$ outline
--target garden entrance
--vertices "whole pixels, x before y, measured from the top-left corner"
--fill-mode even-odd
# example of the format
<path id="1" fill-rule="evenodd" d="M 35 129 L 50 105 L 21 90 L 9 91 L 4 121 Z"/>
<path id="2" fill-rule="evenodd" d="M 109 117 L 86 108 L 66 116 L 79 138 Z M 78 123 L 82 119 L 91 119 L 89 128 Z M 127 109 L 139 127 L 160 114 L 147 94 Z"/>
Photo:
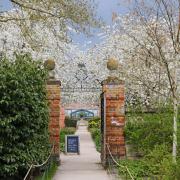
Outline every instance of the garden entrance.
<path id="1" fill-rule="evenodd" d="M 124 157 L 126 153 L 125 148 L 124 130 L 125 120 L 125 112 L 124 108 L 125 101 L 124 88 L 125 84 L 123 80 L 120 79 L 112 74 L 106 79 L 100 83 L 96 78 L 94 83 L 93 79 L 91 79 L 92 84 L 87 82 L 88 75 L 84 64 L 79 64 L 80 71 L 78 71 L 75 77 L 77 80 L 77 87 L 73 89 L 74 91 L 87 92 L 87 91 L 96 92 L 100 98 L 100 102 L 99 107 L 101 110 L 101 127 L 102 141 L 101 160 L 103 165 L 106 166 L 108 158 L 111 156 L 120 158 Z M 54 153 L 58 160 L 59 158 L 59 140 L 60 126 L 59 128 L 60 110 L 61 106 L 60 105 L 62 102 L 60 97 L 64 98 L 65 94 L 64 93 L 73 90 L 70 88 L 65 86 L 61 88 L 61 82 L 54 79 L 50 79 L 47 86 L 48 92 L 48 96 L 50 104 L 50 121 L 49 125 L 51 134 L 51 140 L 55 145 Z M 118 66 L 111 66 L 111 62 L 116 64 L 116 60 L 110 59 L 108 62 L 108 69 L 113 72 L 117 70 Z M 94 115 L 88 111 L 80 110 L 71 114 L 73 115 L 81 113 L 89 113 L 90 117 Z M 100 92 L 100 85 L 102 86 Z M 98 87 L 94 87 L 96 82 L 96 86 Z"/>

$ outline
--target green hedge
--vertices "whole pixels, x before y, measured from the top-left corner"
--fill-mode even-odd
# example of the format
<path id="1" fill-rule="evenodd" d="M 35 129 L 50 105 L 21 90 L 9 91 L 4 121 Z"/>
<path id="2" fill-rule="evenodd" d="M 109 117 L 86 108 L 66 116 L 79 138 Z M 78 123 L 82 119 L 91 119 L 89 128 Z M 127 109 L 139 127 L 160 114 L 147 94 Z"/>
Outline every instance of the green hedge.
<path id="1" fill-rule="evenodd" d="M 99 128 L 90 128 L 89 130 L 93 139 L 96 146 L 96 149 L 99 153 L 101 150 L 101 132 Z"/>
<path id="2" fill-rule="evenodd" d="M 101 127 L 100 129 L 101 119 L 98 117 L 94 117 L 93 119 L 89 120 L 88 124 L 88 128 L 91 134 L 93 140 L 96 146 L 96 150 L 100 152 L 101 150 Z"/>
<path id="3" fill-rule="evenodd" d="M 70 135 L 75 133 L 76 129 L 72 127 L 67 127 L 60 130 L 60 150 L 63 152 L 65 152 L 65 137 L 66 135 Z"/>
<path id="4" fill-rule="evenodd" d="M 29 55 L 16 55 L 16 57 L 12 62 L 6 58 L 0 59 L 0 179 L 8 179 L 8 177 L 13 177 L 10 179 L 22 179 L 28 168 L 30 163 L 39 163 L 45 160 L 49 152 L 48 121 L 48 105 L 46 99 L 46 93 L 45 86 L 47 74 L 40 62 L 34 61 L 32 59 Z"/>
<path id="5" fill-rule="evenodd" d="M 77 120 L 73 119 L 69 118 L 71 117 L 66 117 L 65 120 L 65 127 L 75 127 L 76 129 L 77 124 Z"/>

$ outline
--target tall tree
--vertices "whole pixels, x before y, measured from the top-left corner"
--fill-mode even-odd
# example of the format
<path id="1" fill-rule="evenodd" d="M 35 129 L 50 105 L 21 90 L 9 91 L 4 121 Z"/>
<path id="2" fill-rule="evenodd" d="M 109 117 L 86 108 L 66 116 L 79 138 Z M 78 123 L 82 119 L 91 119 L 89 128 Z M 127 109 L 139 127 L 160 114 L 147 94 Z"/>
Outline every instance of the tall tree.
<path id="1" fill-rule="evenodd" d="M 166 73 L 171 92 L 172 98 L 174 115 L 173 126 L 173 144 L 172 151 L 173 161 L 176 162 L 177 150 L 177 125 L 178 105 L 179 101 L 178 90 L 177 72 L 180 67 L 180 0 L 154 0 L 150 1 L 146 0 L 133 0 L 130 2 L 134 5 L 130 15 L 131 19 L 131 23 L 135 26 L 141 24 L 142 28 L 143 28 L 144 40 L 137 38 L 136 35 L 128 34 L 128 36 L 136 42 L 141 49 L 142 50 L 138 52 L 141 57 L 143 52 L 144 59 L 145 60 L 150 62 L 148 63 L 153 63 L 153 61 L 164 69 Z"/>
<path id="2" fill-rule="evenodd" d="M 69 30 L 71 30 L 88 34 L 90 33 L 90 27 L 97 27 L 100 25 L 100 21 L 96 15 L 96 6 L 93 0 L 31 0 L 33 1 L 25 0 L 10 0 L 14 7 L 13 11 L 5 12 L 0 14 L 0 22 L 5 22 L 12 21 L 20 27 L 23 34 L 28 40 L 35 40 L 33 35 L 36 34 L 35 26 L 41 26 L 41 28 L 47 28 L 53 32 L 55 36 L 61 40 L 66 41 L 71 40 L 67 38 L 71 35 Z"/>

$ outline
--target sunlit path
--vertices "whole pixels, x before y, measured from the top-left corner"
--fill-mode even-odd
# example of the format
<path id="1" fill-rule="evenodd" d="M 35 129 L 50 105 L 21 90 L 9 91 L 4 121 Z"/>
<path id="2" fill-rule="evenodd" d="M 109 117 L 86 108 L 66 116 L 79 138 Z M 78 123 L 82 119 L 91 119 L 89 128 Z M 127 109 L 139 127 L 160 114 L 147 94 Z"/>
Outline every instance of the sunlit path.
<path id="1" fill-rule="evenodd" d="M 80 136 L 80 155 L 67 155 L 61 154 L 61 166 L 59 167 L 57 172 L 54 178 L 54 180 L 110 180 L 110 178 L 107 173 L 103 168 L 101 164 L 100 163 L 100 154 L 96 151 L 95 146 L 91 138 L 90 134 L 87 130 L 87 126 L 85 122 L 81 121 L 77 130 L 76 134 Z"/>

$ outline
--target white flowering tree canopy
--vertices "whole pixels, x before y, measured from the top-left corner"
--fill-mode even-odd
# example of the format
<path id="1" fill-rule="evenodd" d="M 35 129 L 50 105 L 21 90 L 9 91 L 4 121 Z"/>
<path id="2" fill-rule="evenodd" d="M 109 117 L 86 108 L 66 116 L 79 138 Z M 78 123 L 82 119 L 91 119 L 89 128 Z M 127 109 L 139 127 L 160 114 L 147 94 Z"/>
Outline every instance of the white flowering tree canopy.
<path id="1" fill-rule="evenodd" d="M 42 23 L 42 17 L 40 18 L 38 23 L 33 23 L 29 19 L 37 17 L 39 11 L 34 11 L 31 15 L 31 11 L 23 6 L 30 6 L 32 9 L 32 4 L 27 1 L 17 1 L 15 4 L 20 7 L 17 2 L 21 3 L 26 17 L 28 17 L 29 24 L 23 28 L 17 24 L 17 21 L 9 21 L 0 24 L 0 49 L 1 53 L 5 52 L 8 56 L 12 58 L 14 52 L 26 52 L 31 53 L 34 59 L 41 59 L 44 61 L 48 59 L 54 59 L 56 63 L 56 78 L 62 82 L 62 93 L 63 103 L 66 104 L 73 102 L 90 103 L 98 103 L 101 90 L 101 82 L 106 79 L 109 73 L 106 67 L 107 60 L 111 57 L 117 59 L 120 65 L 119 70 L 115 74 L 120 78 L 126 79 L 126 96 L 128 101 L 133 104 L 134 103 L 140 102 L 147 106 L 148 106 L 154 101 L 160 101 L 169 97 L 171 88 L 168 82 L 168 75 L 164 63 L 159 55 L 159 50 L 156 43 L 152 39 L 151 33 L 153 32 L 154 27 L 158 27 L 158 43 L 160 43 L 162 52 L 170 71 L 174 69 L 177 65 L 179 68 L 179 61 L 180 57 L 174 53 L 174 49 L 171 37 L 167 32 L 168 30 L 166 19 L 161 17 L 157 20 L 155 16 L 151 16 L 148 21 L 148 24 L 135 19 L 130 14 L 123 16 L 117 16 L 112 26 L 104 26 L 98 36 L 101 40 L 101 43 L 85 51 L 80 50 L 77 44 L 65 41 L 58 37 L 63 37 L 65 32 L 57 23 L 58 19 L 55 19 L 49 28 Z M 24 29 L 30 27 L 36 33 L 24 36 Z M 75 31 L 75 26 L 71 24 L 65 24 L 70 33 Z M 9 18 L 11 14 L 22 13 L 14 10 L 6 15 Z M 47 11 L 51 12 L 52 8 Z M 32 36 L 33 41 L 30 41 Z M 51 14 L 47 15 L 53 17 Z M 74 18 L 71 22 L 75 21 Z M 85 25 L 83 23 L 81 27 Z"/>

